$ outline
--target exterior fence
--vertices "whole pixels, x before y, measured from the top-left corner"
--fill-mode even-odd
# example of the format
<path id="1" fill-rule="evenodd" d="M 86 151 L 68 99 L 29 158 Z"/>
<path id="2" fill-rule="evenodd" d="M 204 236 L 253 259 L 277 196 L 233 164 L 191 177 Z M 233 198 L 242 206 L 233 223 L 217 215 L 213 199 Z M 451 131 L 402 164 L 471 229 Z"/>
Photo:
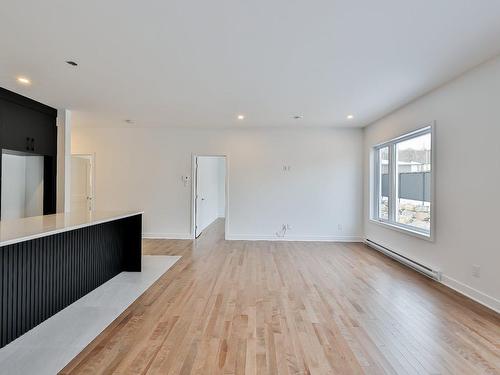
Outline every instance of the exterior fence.
<path id="1" fill-rule="evenodd" d="M 398 198 L 426 202 L 430 202 L 431 192 L 431 172 L 407 172 L 407 173 L 398 173 Z M 389 178 L 388 174 L 382 174 L 382 196 L 387 197 L 389 196 Z"/>

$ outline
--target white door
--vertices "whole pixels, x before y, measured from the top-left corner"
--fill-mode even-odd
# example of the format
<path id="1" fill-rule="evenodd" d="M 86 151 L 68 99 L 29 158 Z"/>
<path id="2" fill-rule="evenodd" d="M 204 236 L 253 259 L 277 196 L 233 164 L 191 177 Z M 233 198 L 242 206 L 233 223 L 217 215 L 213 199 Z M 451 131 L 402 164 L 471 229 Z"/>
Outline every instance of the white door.
<path id="1" fill-rule="evenodd" d="M 72 155 L 71 164 L 71 211 L 85 211 L 83 210 L 92 211 L 93 209 L 93 202 L 94 198 L 93 193 L 92 168 L 92 155 Z"/>
<path id="2" fill-rule="evenodd" d="M 195 162 L 196 162 L 195 166 L 196 170 L 195 179 L 196 184 L 195 189 L 195 238 L 197 238 L 201 233 L 203 229 L 202 226 L 201 219 L 203 216 L 203 211 L 204 207 L 203 207 L 202 203 L 206 199 L 202 195 L 201 189 L 203 184 L 201 174 L 202 168 L 202 163 L 199 157 L 197 157 Z"/>
<path id="3" fill-rule="evenodd" d="M 195 162 L 196 171 L 195 176 L 196 180 L 195 191 L 195 237 L 199 236 L 201 232 L 217 219 L 224 216 L 225 212 L 225 157 L 213 156 L 197 156 Z"/>

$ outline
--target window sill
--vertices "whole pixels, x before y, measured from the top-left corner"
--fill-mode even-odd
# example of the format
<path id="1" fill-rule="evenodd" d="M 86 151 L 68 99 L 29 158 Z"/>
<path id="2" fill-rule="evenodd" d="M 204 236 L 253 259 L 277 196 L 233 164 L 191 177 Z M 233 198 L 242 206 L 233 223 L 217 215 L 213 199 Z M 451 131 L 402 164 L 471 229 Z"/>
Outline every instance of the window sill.
<path id="1" fill-rule="evenodd" d="M 426 234 L 418 231 L 409 229 L 409 228 L 386 222 L 375 219 L 370 218 L 370 222 L 386 228 L 390 229 L 409 235 L 432 242 L 434 242 L 434 239 L 432 233 L 432 229 L 430 234 Z"/>

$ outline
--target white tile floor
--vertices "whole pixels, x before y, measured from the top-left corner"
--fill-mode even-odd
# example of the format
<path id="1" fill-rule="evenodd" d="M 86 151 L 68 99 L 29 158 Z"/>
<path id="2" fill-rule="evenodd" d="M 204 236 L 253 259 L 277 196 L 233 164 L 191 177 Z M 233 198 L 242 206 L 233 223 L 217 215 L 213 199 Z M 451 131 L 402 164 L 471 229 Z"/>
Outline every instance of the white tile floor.
<path id="1" fill-rule="evenodd" d="M 66 308 L 17 339 L 0 350 L 0 374 L 12 375 L 55 374 L 59 371 L 97 336 L 134 301 L 177 261 L 181 257 L 169 256 L 143 256 L 142 262 L 143 268 L 141 273 L 123 272 Z"/>

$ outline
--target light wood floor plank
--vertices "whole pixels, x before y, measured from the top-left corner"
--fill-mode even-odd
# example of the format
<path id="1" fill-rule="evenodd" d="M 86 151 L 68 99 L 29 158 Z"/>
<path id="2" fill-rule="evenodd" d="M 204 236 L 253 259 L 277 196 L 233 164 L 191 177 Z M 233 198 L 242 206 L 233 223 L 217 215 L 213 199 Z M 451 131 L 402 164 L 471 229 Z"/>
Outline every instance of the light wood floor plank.
<path id="1" fill-rule="evenodd" d="M 498 314 L 403 266 L 360 244 L 328 243 L 246 241 L 224 241 L 222 220 L 210 226 L 198 240 L 144 240 L 144 253 L 154 255 L 182 255 L 181 259 L 64 369 L 61 374 L 284 374 L 500 374 L 500 318 Z"/>

